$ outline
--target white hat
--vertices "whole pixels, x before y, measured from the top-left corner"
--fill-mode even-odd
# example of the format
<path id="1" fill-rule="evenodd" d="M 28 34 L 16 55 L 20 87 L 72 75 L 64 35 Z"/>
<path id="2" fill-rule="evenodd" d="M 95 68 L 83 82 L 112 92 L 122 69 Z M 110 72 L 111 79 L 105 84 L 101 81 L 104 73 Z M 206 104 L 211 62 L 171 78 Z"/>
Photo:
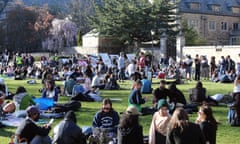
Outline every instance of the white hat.
<path id="1" fill-rule="evenodd" d="M 139 112 L 137 108 L 133 106 L 129 106 L 126 111 L 126 114 L 131 115 L 141 115 L 143 114 Z"/>

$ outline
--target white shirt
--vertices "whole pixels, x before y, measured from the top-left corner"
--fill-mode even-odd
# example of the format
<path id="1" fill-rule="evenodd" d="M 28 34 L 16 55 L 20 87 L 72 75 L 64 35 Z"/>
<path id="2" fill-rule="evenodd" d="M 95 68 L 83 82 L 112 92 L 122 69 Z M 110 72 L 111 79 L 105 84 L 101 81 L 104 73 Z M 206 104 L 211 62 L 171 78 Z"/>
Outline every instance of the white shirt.
<path id="1" fill-rule="evenodd" d="M 135 73 L 135 65 L 132 63 L 128 65 L 127 70 L 127 71 L 129 75 L 130 77 L 130 75 Z"/>
<path id="2" fill-rule="evenodd" d="M 234 85 L 233 92 L 236 93 L 240 92 L 240 83 L 238 84 L 235 86 Z"/>
<path id="3" fill-rule="evenodd" d="M 124 64 L 125 60 L 124 57 L 120 56 L 118 60 L 118 69 L 124 68 L 125 66 L 125 62 Z"/>
<path id="4" fill-rule="evenodd" d="M 96 74 L 93 78 L 91 87 L 92 86 L 97 86 L 101 85 L 101 80 L 99 76 L 97 75 Z"/>

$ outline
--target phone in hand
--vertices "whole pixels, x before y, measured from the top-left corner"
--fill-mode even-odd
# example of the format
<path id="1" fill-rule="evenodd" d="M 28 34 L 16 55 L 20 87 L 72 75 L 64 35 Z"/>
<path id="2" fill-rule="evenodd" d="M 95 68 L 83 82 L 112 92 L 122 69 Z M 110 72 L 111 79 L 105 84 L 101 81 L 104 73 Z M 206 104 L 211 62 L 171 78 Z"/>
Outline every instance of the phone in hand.
<path id="1" fill-rule="evenodd" d="M 48 125 L 52 125 L 54 121 L 53 117 L 49 122 Z"/>

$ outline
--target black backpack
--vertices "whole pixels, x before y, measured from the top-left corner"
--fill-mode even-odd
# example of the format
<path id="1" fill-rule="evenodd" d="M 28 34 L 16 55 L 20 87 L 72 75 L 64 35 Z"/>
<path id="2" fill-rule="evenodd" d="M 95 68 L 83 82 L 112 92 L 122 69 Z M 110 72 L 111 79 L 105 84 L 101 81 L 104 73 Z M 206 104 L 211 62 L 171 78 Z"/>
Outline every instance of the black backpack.
<path id="1" fill-rule="evenodd" d="M 52 109 L 53 111 L 57 113 L 66 112 L 71 110 L 76 111 L 80 108 L 81 108 L 81 104 L 80 101 L 70 100 L 72 101 L 62 104 L 56 104 Z"/>

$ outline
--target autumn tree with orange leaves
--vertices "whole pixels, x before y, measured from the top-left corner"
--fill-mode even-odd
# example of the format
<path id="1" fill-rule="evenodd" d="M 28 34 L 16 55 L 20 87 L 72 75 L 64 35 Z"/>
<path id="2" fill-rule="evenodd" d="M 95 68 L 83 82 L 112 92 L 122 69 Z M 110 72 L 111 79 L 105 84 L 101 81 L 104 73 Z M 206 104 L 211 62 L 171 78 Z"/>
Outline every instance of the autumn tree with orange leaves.
<path id="1" fill-rule="evenodd" d="M 2 45 L 2 47 L 7 48 L 11 51 L 17 51 L 26 53 L 36 51 L 41 51 L 41 44 L 44 39 L 48 36 L 48 32 L 51 26 L 51 21 L 53 20 L 53 16 L 49 13 L 46 6 L 44 7 L 32 7 L 26 6 L 21 3 L 15 3 L 14 8 L 11 8 L 6 15 L 6 17 L 2 22 L 0 25 L 2 32 L 0 37 L 4 39 L 0 41 L 0 45 Z"/>

